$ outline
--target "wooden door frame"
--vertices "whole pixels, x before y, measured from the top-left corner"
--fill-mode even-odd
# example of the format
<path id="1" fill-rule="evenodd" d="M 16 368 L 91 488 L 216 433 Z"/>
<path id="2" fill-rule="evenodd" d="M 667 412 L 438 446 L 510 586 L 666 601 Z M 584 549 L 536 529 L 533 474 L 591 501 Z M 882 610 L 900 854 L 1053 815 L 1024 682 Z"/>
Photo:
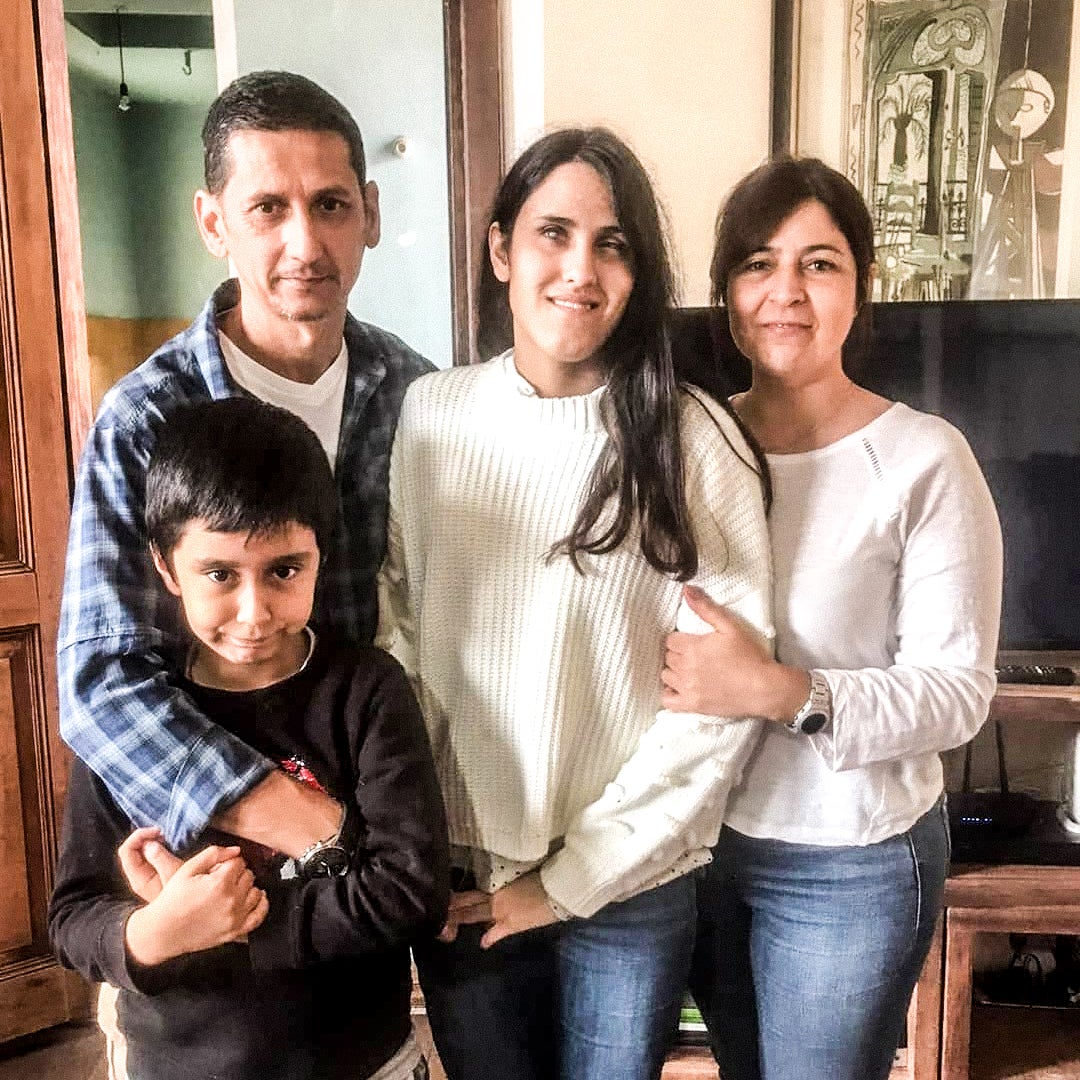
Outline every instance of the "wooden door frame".
<path id="1" fill-rule="evenodd" d="M 475 288 L 486 216 L 502 173 L 503 145 L 500 38 L 500 0 L 443 0 L 450 226 L 452 319 L 455 364 L 470 362 L 475 334 Z M 61 336 L 71 463 L 73 471 L 93 418 L 90 366 L 86 334 L 85 303 L 70 94 L 62 0 L 36 0 L 36 6 L 48 145 L 48 163 L 61 313 Z"/>
<path id="2" fill-rule="evenodd" d="M 64 21 L 63 0 L 36 0 L 38 33 L 45 113 L 50 194 L 60 310 L 60 328 L 69 439 L 69 454 L 72 475 L 93 419 L 90 364 L 87 346 L 82 251 L 76 183 L 74 145 Z"/>
<path id="3" fill-rule="evenodd" d="M 444 17 L 449 171 L 454 364 L 465 364 L 477 359 L 474 352 L 476 315 L 475 292 L 481 260 L 486 258 L 486 229 L 488 213 L 501 178 L 504 149 L 500 0 L 444 0 Z"/>
<path id="4" fill-rule="evenodd" d="M 43 107 L 49 75 L 41 34 L 41 9 L 31 0 L 19 0 L 8 10 L 0 56 L 0 181 L 0 359 L 8 392 L 6 440 L 11 444 L 11 497 L 18 523 L 17 544 L 2 554 L 0 570 L 0 711 L 4 736 L 4 872 L 24 876 L 8 890 L 17 898 L 6 912 L 4 959 L 0 976 L 0 1041 L 84 1014 L 89 998 L 85 982 L 59 967 L 50 952 L 46 929 L 46 909 L 53 878 L 68 757 L 59 736 L 55 656 L 68 515 L 68 390 L 61 362 L 63 317 L 59 307 L 65 269 L 57 262 L 52 230 L 58 211 L 51 199 L 51 156 Z"/>

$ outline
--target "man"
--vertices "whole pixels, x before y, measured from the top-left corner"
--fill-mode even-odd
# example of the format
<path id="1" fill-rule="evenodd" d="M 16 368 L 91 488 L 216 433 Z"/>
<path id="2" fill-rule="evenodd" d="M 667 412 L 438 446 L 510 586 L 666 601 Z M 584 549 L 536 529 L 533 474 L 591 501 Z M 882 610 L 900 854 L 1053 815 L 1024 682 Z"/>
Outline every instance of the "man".
<path id="1" fill-rule="evenodd" d="M 236 80 L 212 103 L 204 128 L 205 188 L 195 195 L 194 209 L 201 237 L 212 254 L 231 259 L 238 275 L 218 288 L 192 326 L 168 342 L 106 395 L 83 453 L 74 497 L 58 647 L 61 733 L 78 755 L 103 779 L 119 805 L 138 824 L 160 826 L 169 845 L 179 849 L 210 824 L 297 858 L 337 836 L 341 808 L 325 794 L 289 778 L 266 759 L 204 716 L 190 698 L 168 683 L 164 655 L 184 638 L 176 612 L 154 575 L 143 524 L 145 470 L 161 425 L 177 404 L 247 392 L 296 413 L 316 431 L 335 471 L 340 511 L 336 535 L 321 576 L 315 617 L 349 641 L 368 643 L 377 624 L 375 576 L 384 553 L 389 455 L 400 402 L 409 382 L 431 366 L 400 340 L 347 314 L 346 303 L 365 254 L 379 239 L 378 189 L 366 177 L 362 140 L 356 123 L 341 103 L 301 75 L 261 71 Z"/>

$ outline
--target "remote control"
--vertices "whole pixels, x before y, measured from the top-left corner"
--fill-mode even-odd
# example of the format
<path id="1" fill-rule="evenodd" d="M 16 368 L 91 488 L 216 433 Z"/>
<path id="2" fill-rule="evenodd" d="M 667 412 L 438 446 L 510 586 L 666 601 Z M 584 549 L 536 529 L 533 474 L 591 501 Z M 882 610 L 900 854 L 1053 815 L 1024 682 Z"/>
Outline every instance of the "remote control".
<path id="1" fill-rule="evenodd" d="M 997 678 L 999 683 L 1012 683 L 1065 686 L 1075 684 L 1077 680 L 1077 672 L 1070 667 L 1059 665 L 1010 665 L 997 667 Z"/>

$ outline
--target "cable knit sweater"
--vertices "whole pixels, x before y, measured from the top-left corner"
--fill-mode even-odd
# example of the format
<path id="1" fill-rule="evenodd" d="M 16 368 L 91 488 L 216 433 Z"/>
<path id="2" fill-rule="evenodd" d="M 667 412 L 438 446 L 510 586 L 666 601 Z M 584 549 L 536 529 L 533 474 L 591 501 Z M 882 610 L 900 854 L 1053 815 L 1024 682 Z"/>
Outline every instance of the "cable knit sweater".
<path id="1" fill-rule="evenodd" d="M 428 724 L 447 808 L 452 842 L 519 863 L 541 866 L 541 880 L 554 902 L 583 917 L 708 861 L 707 849 L 717 838 L 727 797 L 760 733 L 760 721 L 658 712 L 664 635 L 675 627 L 699 632 L 707 628 L 681 602 L 681 585 L 645 563 L 636 533 L 610 555 L 582 557 L 584 573 L 577 573 L 566 556 L 547 558 L 548 549 L 572 528 L 593 465 L 608 439 L 601 417 L 603 390 L 570 398 L 540 398 L 517 372 L 510 352 L 485 364 L 435 373 L 418 380 L 406 395 L 392 456 L 388 552 L 381 579 L 382 641 L 411 674 Z M 720 407 L 683 396 L 682 429 L 687 497 L 701 561 L 695 583 L 772 639 L 769 555 L 760 484 L 741 434 Z"/>

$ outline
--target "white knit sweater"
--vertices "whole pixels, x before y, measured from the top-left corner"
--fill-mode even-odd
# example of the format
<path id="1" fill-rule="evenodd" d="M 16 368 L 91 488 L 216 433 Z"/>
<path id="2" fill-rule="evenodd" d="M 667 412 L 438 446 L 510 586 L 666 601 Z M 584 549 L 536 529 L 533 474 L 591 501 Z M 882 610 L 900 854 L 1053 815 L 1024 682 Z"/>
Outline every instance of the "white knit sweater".
<path id="1" fill-rule="evenodd" d="M 389 550 L 382 576 L 380 641 L 394 652 L 411 674 L 427 720 L 447 807 L 452 842 L 520 863 L 541 864 L 542 884 L 557 904 L 580 917 L 702 863 L 717 837 L 727 797 L 760 732 L 760 722 L 658 712 L 664 635 L 673 628 L 706 629 L 680 601 L 681 585 L 647 566 L 635 535 L 611 555 L 583 558 L 583 575 L 563 556 L 548 560 L 547 551 L 572 528 L 594 462 L 607 440 L 600 413 L 603 390 L 572 398 L 541 399 L 517 372 L 510 353 L 485 364 L 433 373 L 415 382 L 405 397 L 392 457 Z M 684 397 L 682 416 L 687 499 L 701 558 L 696 583 L 772 639 L 768 543 L 759 482 L 740 433 L 719 407 Z"/>

